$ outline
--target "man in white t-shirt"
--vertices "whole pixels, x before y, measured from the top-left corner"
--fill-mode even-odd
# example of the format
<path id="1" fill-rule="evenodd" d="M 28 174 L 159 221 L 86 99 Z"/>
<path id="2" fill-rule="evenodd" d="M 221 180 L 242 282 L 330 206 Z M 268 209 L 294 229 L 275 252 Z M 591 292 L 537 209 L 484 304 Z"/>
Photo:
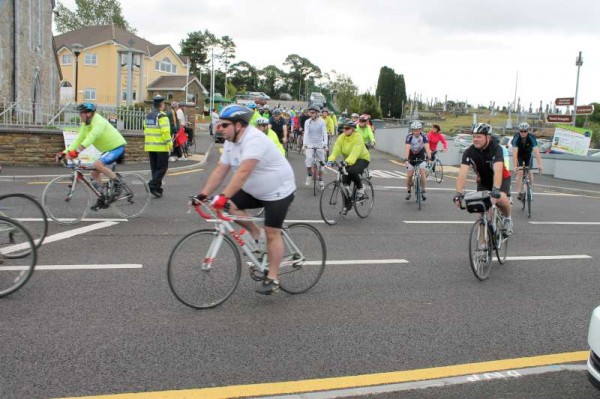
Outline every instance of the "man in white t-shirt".
<path id="1" fill-rule="evenodd" d="M 305 183 L 308 187 L 312 182 L 312 174 L 317 172 L 318 176 L 319 187 L 321 190 L 325 187 L 322 179 L 322 170 L 320 162 L 324 162 L 327 149 L 328 138 L 325 121 L 320 116 L 320 111 L 318 107 L 314 105 L 308 108 L 309 117 L 306 121 L 304 127 L 304 132 L 305 164 L 307 171 L 307 177 Z M 313 171 L 311 166 L 315 157 L 317 164 L 317 170 Z"/>
<path id="2" fill-rule="evenodd" d="M 281 229 L 289 207 L 294 198 L 294 193 L 296 189 L 294 173 L 286 158 L 281 154 L 274 143 L 263 133 L 249 124 L 253 111 L 240 105 L 234 104 L 223 108 L 219 116 L 220 120 L 216 128 L 226 141 L 218 164 L 209 177 L 203 189 L 194 197 L 198 201 L 205 201 L 221 184 L 230 170 L 234 171 L 232 178 L 220 194 L 214 197 L 211 202 L 212 207 L 217 210 L 223 209 L 229 204 L 233 214 L 246 215 L 244 210 L 265 207 L 265 228 L 269 266 L 268 275 L 257 292 L 268 295 L 279 290 L 278 273 L 284 250 Z M 253 222 L 237 222 L 247 229 L 256 241 L 260 238 L 260 228 Z"/>

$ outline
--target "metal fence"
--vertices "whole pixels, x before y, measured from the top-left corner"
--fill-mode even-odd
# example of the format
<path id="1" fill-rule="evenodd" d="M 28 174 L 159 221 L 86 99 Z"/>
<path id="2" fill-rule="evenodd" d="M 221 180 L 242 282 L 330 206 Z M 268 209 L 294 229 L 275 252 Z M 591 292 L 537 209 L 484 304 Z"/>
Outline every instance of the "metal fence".
<path id="1" fill-rule="evenodd" d="M 4 101 L 0 103 L 0 126 L 17 126 L 21 127 L 42 126 L 55 127 L 60 129 L 69 126 L 78 126 L 80 123 L 79 113 L 76 108 L 77 104 L 73 103 L 62 105 L 38 103 L 16 102 L 8 102 Z M 98 106 L 97 112 L 110 121 L 118 130 L 142 131 L 144 119 L 149 109 L 134 109 L 118 108 L 107 106 Z"/>

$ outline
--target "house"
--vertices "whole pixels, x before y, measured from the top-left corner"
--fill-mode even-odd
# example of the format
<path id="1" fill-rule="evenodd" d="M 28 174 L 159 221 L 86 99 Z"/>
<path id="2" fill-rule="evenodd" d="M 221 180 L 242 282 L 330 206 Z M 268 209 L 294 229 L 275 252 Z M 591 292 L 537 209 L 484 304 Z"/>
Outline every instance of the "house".
<path id="1" fill-rule="evenodd" d="M 113 106 L 129 105 L 133 103 L 142 103 L 151 99 L 154 94 L 159 93 L 167 98 L 190 102 L 194 101 L 197 105 L 202 106 L 206 90 L 196 78 L 188 78 L 188 59 L 178 55 L 169 44 L 156 45 L 123 29 L 112 25 L 92 26 L 75 30 L 56 36 L 57 55 L 64 79 L 61 85 L 61 99 L 62 103 L 90 101 L 99 105 Z M 188 98 L 184 99 L 187 92 Z"/>
<path id="2" fill-rule="evenodd" d="M 55 51 L 52 34 L 52 13 L 55 7 L 55 1 L 51 0 L 28 1 L 12 0 L 1 0 L 0 5 L 0 113 L 10 108 L 10 119 L 13 123 L 17 121 L 23 125 L 45 123 L 52 115 L 59 101 L 59 85 L 62 78 Z"/>

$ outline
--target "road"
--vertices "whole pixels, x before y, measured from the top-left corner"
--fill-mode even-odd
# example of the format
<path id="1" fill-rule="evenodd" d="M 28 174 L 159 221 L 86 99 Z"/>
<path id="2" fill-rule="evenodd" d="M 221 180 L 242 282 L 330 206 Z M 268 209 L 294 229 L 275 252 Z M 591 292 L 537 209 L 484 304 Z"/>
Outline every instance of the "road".
<path id="1" fill-rule="evenodd" d="M 382 398 L 479 397 L 499 398 L 512 397 L 600 397 L 587 381 L 584 367 L 588 323 L 592 309 L 598 305 L 600 243 L 599 188 L 540 177 L 531 220 L 514 207 L 514 234 L 509 241 L 509 261 L 504 265 L 495 264 L 489 281 L 479 282 L 470 271 L 467 251 L 469 228 L 475 217 L 452 206 L 455 179 L 449 173 L 440 185 L 430 183 L 428 198 L 419 212 L 414 201 L 404 201 L 403 167 L 388 155 L 375 151 L 371 165 L 377 200 L 372 214 L 364 221 L 352 213 L 337 226 L 326 226 L 319 217 L 318 200 L 304 184 L 303 158 L 297 154 L 290 156 L 299 189 L 287 219 L 311 221 L 322 232 L 327 244 L 328 260 L 347 261 L 328 266 L 320 282 L 306 294 L 293 296 L 282 292 L 266 297 L 254 293 L 257 284 L 244 271 L 240 285 L 228 301 L 213 310 L 198 311 L 185 307 L 170 294 L 166 279 L 166 265 L 171 249 L 184 234 L 208 225 L 188 209 L 185 197 L 197 191 L 218 159 L 220 144 L 211 147 L 204 165 L 170 174 L 166 179 L 165 196 L 154 200 L 141 218 L 128 221 L 119 218 L 108 208 L 76 226 L 50 225 L 50 235 L 56 239 L 39 249 L 38 269 L 23 289 L 0 301 L 0 349 L 4 356 L 0 366 L 0 398 L 57 398 L 140 393 L 126 398 L 199 398 L 294 394 L 289 398 L 364 397 Z M 27 192 L 41 196 L 45 179 L 2 182 L 2 192 Z M 308 389 L 329 391 L 320 396 L 300 395 Z M 376 391 L 389 383 L 395 392 Z M 72 236 L 64 239 L 59 234 L 70 231 Z"/>

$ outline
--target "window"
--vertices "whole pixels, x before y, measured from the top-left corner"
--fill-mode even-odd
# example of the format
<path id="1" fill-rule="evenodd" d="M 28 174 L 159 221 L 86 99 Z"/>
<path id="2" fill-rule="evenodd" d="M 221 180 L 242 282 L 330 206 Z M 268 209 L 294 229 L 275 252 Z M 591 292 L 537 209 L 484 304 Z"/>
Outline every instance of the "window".
<path id="1" fill-rule="evenodd" d="M 72 62 L 72 55 L 70 54 L 63 54 L 61 58 L 61 64 L 66 65 L 70 65 Z"/>
<path id="2" fill-rule="evenodd" d="M 168 92 L 167 95 L 167 101 L 172 101 L 173 99 L 173 94 L 172 92 Z"/>
<path id="3" fill-rule="evenodd" d="M 122 95 L 122 101 L 127 101 L 127 91 L 125 90 L 123 90 Z M 133 91 L 132 96 L 132 101 L 136 101 L 136 91 Z"/>
<path id="4" fill-rule="evenodd" d="M 87 101 L 96 100 L 96 89 L 94 88 L 85 88 L 84 91 L 84 101 Z"/>
<path id="5" fill-rule="evenodd" d="M 155 70 L 157 71 L 168 72 L 166 73 L 176 74 L 176 65 L 172 64 L 169 58 L 165 57 L 162 61 L 156 61 L 155 64 Z"/>
<path id="6" fill-rule="evenodd" d="M 94 53 L 86 53 L 84 59 L 84 64 L 87 65 L 97 65 L 97 55 Z"/>

